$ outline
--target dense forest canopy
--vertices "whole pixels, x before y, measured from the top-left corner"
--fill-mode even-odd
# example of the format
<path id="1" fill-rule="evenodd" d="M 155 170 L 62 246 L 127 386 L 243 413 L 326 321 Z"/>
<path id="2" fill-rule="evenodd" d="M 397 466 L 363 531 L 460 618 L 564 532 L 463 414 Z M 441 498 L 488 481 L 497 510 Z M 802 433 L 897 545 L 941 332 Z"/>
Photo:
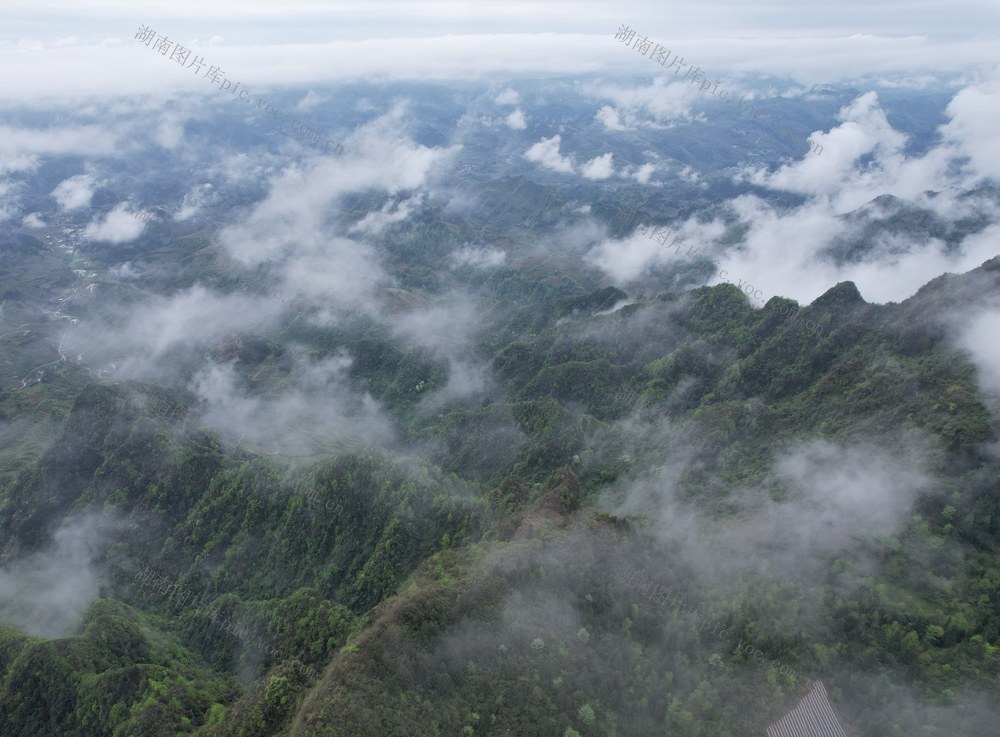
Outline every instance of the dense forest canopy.
<path id="1" fill-rule="evenodd" d="M 1000 709 L 1000 149 L 995 72 L 968 62 L 997 48 L 980 32 L 961 47 L 908 32 L 889 43 L 851 20 L 849 36 L 786 36 L 784 25 L 752 38 L 708 24 L 682 44 L 653 21 L 611 27 L 593 6 L 483 2 L 497 26 L 460 34 L 474 14 L 461 4 L 411 3 L 450 18 L 433 39 L 408 3 L 379 3 L 377 40 L 369 11 L 306 1 L 286 7 L 223 0 L 192 15 L 234 11 L 225 37 L 157 1 L 123 40 L 77 8 L 48 9 L 44 0 L 0 28 L 79 25 L 43 43 L 0 35 L 0 237 L 0 737 L 750 737 L 996 737 Z M 978 16 L 975 1 L 939 17 L 935 33 Z M 732 76 L 718 79 L 690 61 L 729 59 Z M 929 73 L 911 57 L 928 46 L 947 68 Z M 548 14 L 581 31 L 520 28 Z M 906 10 L 907 23 L 928 18 L 925 4 Z"/>

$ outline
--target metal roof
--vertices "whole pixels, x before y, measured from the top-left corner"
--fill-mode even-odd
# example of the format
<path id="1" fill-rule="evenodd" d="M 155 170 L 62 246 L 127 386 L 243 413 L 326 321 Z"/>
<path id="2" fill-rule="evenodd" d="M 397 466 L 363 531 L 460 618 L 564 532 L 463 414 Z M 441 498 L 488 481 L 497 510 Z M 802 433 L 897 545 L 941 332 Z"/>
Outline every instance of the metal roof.
<path id="1" fill-rule="evenodd" d="M 811 691 L 795 708 L 779 720 L 767 728 L 767 737 L 847 737 L 837 719 L 830 704 L 825 688 L 820 681 L 815 681 Z"/>

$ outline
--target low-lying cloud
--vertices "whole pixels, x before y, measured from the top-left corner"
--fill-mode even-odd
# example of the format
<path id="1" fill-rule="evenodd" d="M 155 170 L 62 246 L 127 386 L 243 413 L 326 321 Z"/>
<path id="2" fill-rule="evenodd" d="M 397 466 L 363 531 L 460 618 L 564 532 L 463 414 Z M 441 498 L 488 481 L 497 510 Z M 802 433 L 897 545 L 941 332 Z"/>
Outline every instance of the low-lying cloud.
<path id="1" fill-rule="evenodd" d="M 57 529 L 49 548 L 17 561 L 0 570 L 0 620 L 31 635 L 54 638 L 68 636 L 78 631 L 87 607 L 98 597 L 103 580 L 100 557 L 115 526 L 107 519 L 94 514 L 70 519 Z"/>

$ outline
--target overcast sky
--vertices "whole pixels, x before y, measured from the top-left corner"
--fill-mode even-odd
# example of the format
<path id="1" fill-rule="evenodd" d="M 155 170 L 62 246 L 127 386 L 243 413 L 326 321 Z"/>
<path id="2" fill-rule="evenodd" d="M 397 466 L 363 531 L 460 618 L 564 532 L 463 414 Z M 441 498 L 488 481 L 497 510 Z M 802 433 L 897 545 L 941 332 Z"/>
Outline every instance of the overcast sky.
<path id="1" fill-rule="evenodd" d="M 660 0 L 628 0 L 621 2 L 566 0 L 365 0 L 361 2 L 331 2 L 327 0 L 298 0 L 290 3 L 271 0 L 213 0 L 206 2 L 156 0 L 140 3 L 127 0 L 96 2 L 4 0 L 4 36 L 10 40 L 71 36 L 91 41 L 122 36 L 121 25 L 133 20 L 159 24 L 184 37 L 201 38 L 224 35 L 230 43 L 290 43 L 488 33 L 606 33 L 607 27 L 624 22 L 662 36 L 680 38 L 710 38 L 722 36 L 825 35 L 872 34 L 967 38 L 997 31 L 999 4 L 993 0 L 959 0 L 955 2 L 922 2 L 915 0 L 842 0 L 836 3 L 804 3 L 794 0 L 745 3 L 734 0 L 702 0 L 696 3 L 667 3 Z"/>
<path id="2" fill-rule="evenodd" d="M 747 4 L 728 0 L 708 0 L 684 5 L 640 0 L 629 2 L 573 2 L 566 0 L 397 1 L 385 0 L 345 3 L 309 0 L 287 3 L 258 0 L 80 2 L 5 0 L 0 11 L 0 99 L 41 102 L 76 96 L 212 91 L 133 38 L 142 23 L 173 40 L 186 45 L 239 80 L 257 85 L 291 83 L 312 84 L 354 78 L 458 78 L 492 73 L 517 74 L 608 72 L 654 74 L 659 68 L 612 38 L 624 23 L 715 75 L 761 72 L 790 77 L 801 83 L 828 83 L 869 75 L 974 74 L 996 68 L 1000 9 L 997 0 L 964 0 L 952 3 L 893 0 L 805 4 L 789 1 Z"/>

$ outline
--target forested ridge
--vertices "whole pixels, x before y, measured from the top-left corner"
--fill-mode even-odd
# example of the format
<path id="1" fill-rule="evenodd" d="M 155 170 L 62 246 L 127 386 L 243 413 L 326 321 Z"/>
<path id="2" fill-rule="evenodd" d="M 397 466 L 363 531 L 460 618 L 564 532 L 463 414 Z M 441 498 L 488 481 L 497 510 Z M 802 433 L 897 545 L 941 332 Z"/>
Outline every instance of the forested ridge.
<path id="1" fill-rule="evenodd" d="M 968 358 L 947 339 L 942 320 L 1000 284 L 1000 260 L 967 274 L 940 276 L 902 304 L 868 305 L 851 282 L 839 284 L 807 307 L 777 296 L 755 310 L 733 284 L 645 296 L 545 279 L 492 285 L 500 296 L 518 296 L 478 345 L 505 397 L 420 412 L 410 388 L 443 386 L 446 370 L 433 355 L 403 349 L 361 317 L 340 331 L 287 330 L 322 357 L 345 351 L 354 356 L 350 378 L 391 410 L 400 437 L 392 449 L 363 444 L 325 457 L 290 459 L 231 444 L 187 421 L 194 401 L 185 391 L 136 382 L 102 382 L 72 364 L 22 392 L 0 390 L 0 420 L 33 415 L 57 429 L 51 442 L 4 456 L 0 487 L 0 552 L 8 562 L 42 554 L 65 524 L 98 518 L 109 542 L 99 554 L 104 581 L 77 634 L 47 639 L 0 627 L 0 734 L 62 737 L 386 735 L 759 735 L 822 678 L 850 735 L 995 735 L 995 697 L 1000 681 L 1000 501 L 996 428 Z M 823 517 L 779 516 L 795 496 L 787 480 L 800 471 L 785 455 L 835 466 L 875 444 L 896 464 L 889 475 L 914 472 L 912 508 L 873 499 L 869 517 L 903 522 L 829 533 L 803 561 L 782 554 L 797 524 L 824 537 Z M 272 336 L 243 335 L 237 350 L 246 377 L 282 363 L 282 343 Z M 644 503 L 669 486 L 669 510 L 660 515 Z"/>

